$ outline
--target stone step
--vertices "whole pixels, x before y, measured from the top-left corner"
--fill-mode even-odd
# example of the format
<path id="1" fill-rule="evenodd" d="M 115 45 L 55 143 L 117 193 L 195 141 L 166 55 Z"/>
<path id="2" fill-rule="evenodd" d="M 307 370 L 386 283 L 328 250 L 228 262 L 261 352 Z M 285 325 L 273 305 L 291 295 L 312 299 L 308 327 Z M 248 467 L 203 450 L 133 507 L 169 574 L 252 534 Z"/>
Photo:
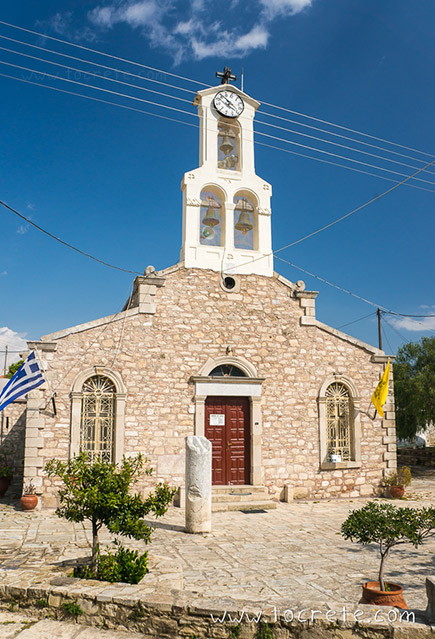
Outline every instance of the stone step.
<path id="1" fill-rule="evenodd" d="M 238 494 L 267 493 L 267 489 L 263 486 L 243 485 L 224 485 L 222 486 L 218 485 L 214 485 L 212 488 L 213 495 L 225 493 Z"/>
<path id="2" fill-rule="evenodd" d="M 261 510 L 269 510 L 277 508 L 277 502 L 270 500 L 265 501 L 240 502 L 236 503 L 226 503 L 218 502 L 219 503 L 212 502 L 212 512 L 244 511 Z"/>
<path id="3" fill-rule="evenodd" d="M 216 494 L 214 492 L 212 495 L 212 503 L 228 503 L 247 502 L 263 500 L 265 501 L 269 499 L 267 492 L 261 493 L 236 493 L 236 494 L 220 492 Z"/>

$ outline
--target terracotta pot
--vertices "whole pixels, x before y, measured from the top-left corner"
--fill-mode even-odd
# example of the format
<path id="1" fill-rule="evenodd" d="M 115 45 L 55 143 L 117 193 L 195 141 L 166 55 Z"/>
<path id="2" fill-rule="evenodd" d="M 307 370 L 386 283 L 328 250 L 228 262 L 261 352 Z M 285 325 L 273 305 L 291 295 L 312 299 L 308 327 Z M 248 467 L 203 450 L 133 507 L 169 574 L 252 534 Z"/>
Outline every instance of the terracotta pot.
<path id="1" fill-rule="evenodd" d="M 11 478 L 7 477 L 0 477 L 0 498 L 3 497 L 8 489 L 11 482 Z"/>
<path id="2" fill-rule="evenodd" d="M 24 495 L 20 498 L 20 502 L 23 510 L 28 511 L 33 510 L 36 506 L 38 502 L 38 498 L 37 495 L 31 494 L 33 495 Z"/>
<path id="3" fill-rule="evenodd" d="M 359 602 L 360 603 L 365 604 L 386 606 L 397 607 L 403 609 L 409 609 L 403 597 L 403 588 L 397 584 L 389 583 L 387 584 L 390 590 L 384 591 L 379 590 L 379 582 L 368 582 L 362 585 L 363 595 Z"/>
<path id="4" fill-rule="evenodd" d="M 390 494 L 391 497 L 396 499 L 398 498 L 402 498 L 405 492 L 405 490 L 404 486 L 396 485 L 398 486 L 390 486 L 389 490 Z"/>

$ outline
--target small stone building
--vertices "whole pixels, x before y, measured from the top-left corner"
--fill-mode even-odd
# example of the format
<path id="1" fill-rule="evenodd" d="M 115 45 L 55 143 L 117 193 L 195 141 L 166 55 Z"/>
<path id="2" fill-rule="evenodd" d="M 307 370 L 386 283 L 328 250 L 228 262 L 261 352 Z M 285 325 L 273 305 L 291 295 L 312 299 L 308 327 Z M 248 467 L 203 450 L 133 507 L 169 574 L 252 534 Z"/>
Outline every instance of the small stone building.
<path id="1" fill-rule="evenodd" d="M 28 346 L 36 350 L 46 370 L 47 383 L 30 394 L 26 406 L 16 403 L 6 409 L 10 424 L 5 439 L 21 441 L 17 434 L 26 431 L 23 455 L 24 480 L 34 479 L 45 506 L 54 506 L 56 488 L 42 471 L 45 463 L 53 457 L 65 459 L 85 449 L 91 457 L 119 462 L 123 455 L 146 454 L 156 472 L 148 481 L 164 480 L 181 488 L 184 483 L 184 438 L 191 434 L 205 435 L 213 443 L 213 485 L 265 487 L 272 498 L 364 497 L 376 493 L 384 473 L 396 465 L 394 407 L 391 394 L 383 418 L 374 418 L 370 398 L 387 361 L 384 352 L 330 327 L 315 318 L 316 292 L 306 290 L 303 282 L 292 283 L 274 271 L 271 237 L 271 185 L 254 173 L 253 119 L 259 103 L 233 86 L 223 85 L 198 92 L 195 100 L 200 116 L 200 167 L 185 174 L 181 186 L 183 197 L 183 237 L 180 263 L 157 273 L 151 266 L 133 282 L 132 293 L 121 313 L 55 332 Z"/>

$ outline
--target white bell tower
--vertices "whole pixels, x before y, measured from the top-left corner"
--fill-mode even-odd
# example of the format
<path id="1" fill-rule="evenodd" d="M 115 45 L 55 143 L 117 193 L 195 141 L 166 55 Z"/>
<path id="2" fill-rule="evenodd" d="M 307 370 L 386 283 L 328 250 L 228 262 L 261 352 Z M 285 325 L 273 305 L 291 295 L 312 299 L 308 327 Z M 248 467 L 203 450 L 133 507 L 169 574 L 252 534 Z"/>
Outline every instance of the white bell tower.
<path id="1" fill-rule="evenodd" d="M 183 194 L 183 243 L 181 251 L 181 259 L 187 268 L 203 268 L 230 274 L 257 274 L 267 276 L 273 276 L 273 261 L 271 241 L 271 217 L 270 200 L 272 192 L 271 185 L 256 175 L 254 159 L 253 122 L 259 103 L 234 86 L 225 83 L 218 86 L 200 91 L 196 95 L 194 102 L 198 107 L 200 122 L 200 137 L 199 168 L 185 173 L 181 186 Z"/>

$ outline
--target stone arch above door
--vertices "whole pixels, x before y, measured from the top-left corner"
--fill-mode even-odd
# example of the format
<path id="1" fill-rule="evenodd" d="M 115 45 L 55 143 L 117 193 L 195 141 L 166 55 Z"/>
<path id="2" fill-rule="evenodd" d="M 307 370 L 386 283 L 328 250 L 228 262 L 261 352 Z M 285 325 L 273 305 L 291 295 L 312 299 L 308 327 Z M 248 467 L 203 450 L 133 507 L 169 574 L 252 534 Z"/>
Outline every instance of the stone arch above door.
<path id="1" fill-rule="evenodd" d="M 216 358 L 211 358 L 201 367 L 199 376 L 192 376 L 189 381 L 195 385 L 195 391 L 193 400 L 195 405 L 195 435 L 205 436 L 205 402 L 207 397 L 248 397 L 251 407 L 250 415 L 251 422 L 250 426 L 251 484 L 256 485 L 261 485 L 263 481 L 261 454 L 262 419 L 261 408 L 262 385 L 264 378 L 257 377 L 257 370 L 246 358 L 230 356 L 224 356 Z M 246 377 L 235 377 L 229 376 L 211 377 L 210 373 L 217 367 L 226 364 L 233 365 L 245 373 Z"/>

